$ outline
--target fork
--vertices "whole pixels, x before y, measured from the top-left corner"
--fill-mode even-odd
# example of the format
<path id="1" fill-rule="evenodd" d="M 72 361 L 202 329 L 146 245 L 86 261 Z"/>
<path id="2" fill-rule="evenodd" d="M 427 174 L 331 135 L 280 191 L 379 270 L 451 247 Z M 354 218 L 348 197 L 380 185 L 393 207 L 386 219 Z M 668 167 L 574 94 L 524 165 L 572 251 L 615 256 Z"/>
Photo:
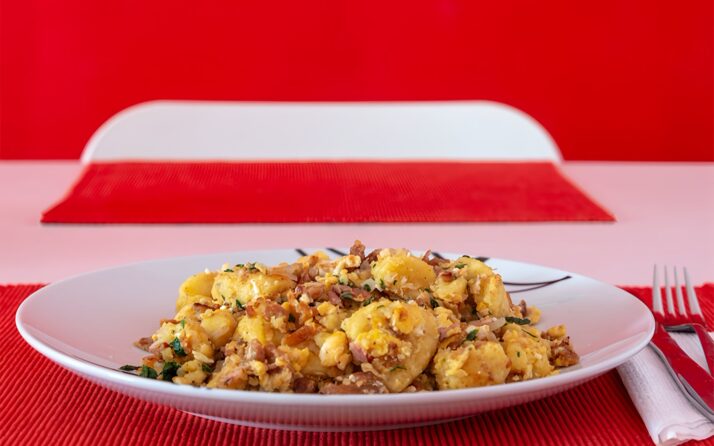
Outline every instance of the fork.
<path id="1" fill-rule="evenodd" d="M 674 286 L 674 293 L 677 301 L 676 310 L 669 282 L 668 268 L 664 265 L 664 284 L 666 312 L 663 308 L 663 303 L 661 289 L 659 284 L 658 269 L 655 264 L 653 278 L 653 292 L 652 309 L 656 320 L 662 324 L 667 331 L 674 332 L 693 332 L 697 334 L 703 349 L 710 375 L 714 375 L 714 341 L 708 333 L 704 325 L 705 321 L 695 292 L 685 266 L 683 270 L 684 280 L 689 308 L 689 314 L 684 303 L 684 299 L 676 267 L 673 268 Z"/>

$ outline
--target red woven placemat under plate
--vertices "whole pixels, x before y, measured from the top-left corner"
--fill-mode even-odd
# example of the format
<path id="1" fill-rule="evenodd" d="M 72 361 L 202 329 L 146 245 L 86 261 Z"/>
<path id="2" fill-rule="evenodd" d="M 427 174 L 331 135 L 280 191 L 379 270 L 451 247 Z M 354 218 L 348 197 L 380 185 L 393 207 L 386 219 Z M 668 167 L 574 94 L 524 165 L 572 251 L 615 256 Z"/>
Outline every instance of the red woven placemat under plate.
<path id="1" fill-rule="evenodd" d="M 259 223 L 362 222 L 609 221 L 615 220 L 612 215 L 594 202 L 562 175 L 558 168 L 550 163 L 398 162 L 175 162 L 115 162 L 90 164 L 64 199 L 43 214 L 42 221 L 49 223 Z"/>
<path id="2" fill-rule="evenodd" d="M 630 444 L 651 445 L 651 440 L 617 373 L 613 371 L 575 388 L 538 401 L 461 420 L 425 427 L 373 432 L 333 433 L 317 433 L 270 430 L 237 426 L 206 420 L 163 406 L 124 396 L 91 383 L 59 367 L 30 348 L 21 338 L 14 326 L 14 314 L 20 302 L 41 285 L 0 286 L 0 332 L 4 335 L 3 365 L 0 370 L 0 444 L 51 444 L 55 445 L 100 444 L 142 444 L 174 446 L 178 444 L 293 445 L 365 444 L 370 445 L 405 444 L 412 446 L 427 444 L 452 445 L 480 444 L 533 445 L 571 444 L 608 445 Z M 714 284 L 707 284 L 697 289 L 703 311 L 710 322 L 714 320 Z M 646 301 L 651 297 L 651 290 L 646 288 L 625 288 Z M 710 439 L 700 444 L 714 444 L 714 440 Z"/>

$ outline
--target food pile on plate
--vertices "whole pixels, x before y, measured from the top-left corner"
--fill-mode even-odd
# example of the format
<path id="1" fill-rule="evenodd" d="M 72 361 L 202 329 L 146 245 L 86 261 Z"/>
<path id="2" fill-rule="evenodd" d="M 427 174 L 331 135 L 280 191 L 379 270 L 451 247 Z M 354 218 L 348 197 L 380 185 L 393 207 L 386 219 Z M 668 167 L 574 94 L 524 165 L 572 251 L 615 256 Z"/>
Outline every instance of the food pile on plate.
<path id="1" fill-rule="evenodd" d="M 162 322 L 155 334 L 136 343 L 149 353 L 141 365 L 121 367 L 145 377 L 210 388 L 332 394 L 372 394 L 454 389 L 507 383 L 548 376 L 579 361 L 562 324 L 542 331 L 534 326 L 540 318 L 540 311 L 522 301 L 514 306 L 500 276 L 485 263 L 465 255 L 453 260 L 433 256 L 427 251 L 421 258 L 404 249 L 377 249 L 368 253 L 358 240 L 347 255 L 332 259 L 322 251 L 299 258 L 295 263 L 270 266 L 259 263 L 227 264 L 218 271 L 207 271 L 191 276 L 180 287 L 175 316 Z"/>

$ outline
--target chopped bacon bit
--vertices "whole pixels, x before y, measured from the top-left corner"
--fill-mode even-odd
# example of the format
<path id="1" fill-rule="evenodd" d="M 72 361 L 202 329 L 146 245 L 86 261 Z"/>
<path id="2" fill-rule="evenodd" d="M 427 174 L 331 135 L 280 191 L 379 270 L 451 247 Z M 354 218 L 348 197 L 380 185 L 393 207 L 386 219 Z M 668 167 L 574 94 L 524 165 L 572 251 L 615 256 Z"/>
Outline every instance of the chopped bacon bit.
<path id="1" fill-rule="evenodd" d="M 518 306 L 520 307 L 521 315 L 523 318 L 527 317 L 527 305 L 525 301 L 526 300 L 521 300 Z"/>
<path id="2" fill-rule="evenodd" d="M 439 327 L 438 329 L 439 337 L 439 341 L 441 341 L 449 337 L 451 335 L 447 334 L 452 330 L 459 327 L 461 325 L 457 322 L 445 327 Z"/>
<path id="3" fill-rule="evenodd" d="M 365 257 L 365 262 L 366 260 L 369 264 L 370 263 L 377 260 L 378 258 L 379 252 L 382 250 L 380 249 L 376 249 L 372 251 Z"/>
<path id="4" fill-rule="evenodd" d="M 241 342 L 240 344 L 235 341 L 231 341 L 223 347 L 223 355 L 226 357 L 237 353 L 240 357 L 244 355 L 245 348 L 245 344 Z"/>
<path id="5" fill-rule="evenodd" d="M 346 285 L 338 285 L 332 285 L 331 291 L 335 293 L 338 296 L 342 296 L 346 293 L 350 295 L 352 300 L 359 302 L 366 300 L 370 296 L 370 292 L 358 287 L 353 287 Z"/>
<path id="6" fill-rule="evenodd" d="M 427 250 L 422 257 L 422 261 L 432 266 L 437 266 L 445 262 L 444 260 L 436 257 L 431 257 L 432 255 L 431 250 Z"/>
<path id="7" fill-rule="evenodd" d="M 137 341 L 133 344 L 137 347 L 143 350 L 148 352 L 150 347 L 152 343 L 153 345 L 153 339 L 150 337 L 142 337 Z"/>
<path id="8" fill-rule="evenodd" d="M 311 299 L 316 300 L 323 294 L 325 290 L 325 286 L 321 283 L 317 282 L 308 282 L 300 285 L 296 287 L 295 291 L 298 295 L 307 294 Z"/>
<path id="9" fill-rule="evenodd" d="M 160 321 L 160 325 L 164 325 L 166 323 L 177 324 L 180 322 L 174 319 L 161 319 Z"/>
<path id="10" fill-rule="evenodd" d="M 382 394 L 389 393 L 389 391 L 383 382 L 370 372 L 358 372 L 350 375 L 341 381 L 343 383 L 328 383 L 319 391 L 324 394 Z"/>
<path id="11" fill-rule="evenodd" d="M 257 313 L 253 305 L 249 305 L 245 307 L 246 309 L 246 314 L 250 317 L 256 317 L 257 315 Z"/>
<path id="12" fill-rule="evenodd" d="M 304 377 L 294 379 L 293 385 L 295 393 L 317 393 L 317 383 L 312 379 Z"/>
<path id="13" fill-rule="evenodd" d="M 284 339 L 284 343 L 290 346 L 294 346 L 299 344 L 313 337 L 316 332 L 315 328 L 308 325 L 304 325 L 294 332 L 288 335 Z"/>
<path id="14" fill-rule="evenodd" d="M 303 265 L 299 263 L 289 264 L 284 262 L 272 267 L 268 268 L 268 274 L 280 276 L 288 279 L 292 281 L 297 281 L 299 276 L 303 274 Z"/>
<path id="15" fill-rule="evenodd" d="M 360 364 L 360 363 L 369 362 L 369 357 L 363 349 L 359 345 L 352 341 L 349 345 L 350 353 L 351 351 L 355 363 Z"/>
<path id="16" fill-rule="evenodd" d="M 451 282 L 454 278 L 453 273 L 450 271 L 443 271 L 439 273 L 439 278 L 440 278 L 445 282 Z"/>
<path id="17" fill-rule="evenodd" d="M 276 317 L 274 318 L 287 317 L 289 312 L 279 304 L 273 301 L 265 300 L 264 302 L 265 306 L 264 313 L 267 318 Z"/>
<path id="18" fill-rule="evenodd" d="M 155 342 L 154 342 L 149 346 L 147 351 L 156 355 L 160 355 L 161 350 L 165 349 L 165 348 L 169 347 L 169 344 L 165 342 L 157 341 Z"/>
<path id="19" fill-rule="evenodd" d="M 549 339 L 551 344 L 551 353 L 550 357 L 554 365 L 558 367 L 565 367 L 579 363 L 579 357 L 570 343 L 570 338 L 567 336 L 562 338 L 550 339 L 547 335 L 543 338 Z"/>
<path id="20" fill-rule="evenodd" d="M 349 251 L 350 255 L 354 255 L 359 256 L 363 261 L 365 258 L 365 245 L 359 240 L 355 240 L 355 241 Z"/>
<path id="21" fill-rule="evenodd" d="M 251 339 L 248 345 L 248 348 L 246 354 L 246 358 L 250 360 L 265 361 L 265 350 L 263 346 L 259 341 L 255 339 Z"/>
<path id="22" fill-rule="evenodd" d="M 328 301 L 334 305 L 340 306 L 342 305 L 342 301 L 338 294 L 331 290 L 327 292 L 328 300 Z"/>
<path id="23" fill-rule="evenodd" d="M 266 355 L 266 363 L 274 363 L 278 355 L 278 351 L 275 345 L 271 343 L 266 344 L 264 347 Z"/>

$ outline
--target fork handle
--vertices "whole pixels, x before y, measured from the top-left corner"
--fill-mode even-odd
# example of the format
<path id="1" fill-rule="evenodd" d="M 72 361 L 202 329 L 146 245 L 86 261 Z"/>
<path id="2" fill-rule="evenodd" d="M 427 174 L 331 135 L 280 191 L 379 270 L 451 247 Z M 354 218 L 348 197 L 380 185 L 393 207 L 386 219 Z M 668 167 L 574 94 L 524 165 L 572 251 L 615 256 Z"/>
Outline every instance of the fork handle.
<path id="1" fill-rule="evenodd" d="M 705 327 L 700 324 L 694 323 L 692 325 L 700 340 L 703 349 L 710 375 L 714 376 L 714 341 L 707 331 Z"/>
<path id="2" fill-rule="evenodd" d="M 651 343 L 671 372 L 676 378 L 676 382 L 685 393 L 689 393 L 695 400 L 697 408 L 714 422 L 714 378 L 685 353 L 672 337 L 667 333 L 662 325 L 657 324 Z"/>

